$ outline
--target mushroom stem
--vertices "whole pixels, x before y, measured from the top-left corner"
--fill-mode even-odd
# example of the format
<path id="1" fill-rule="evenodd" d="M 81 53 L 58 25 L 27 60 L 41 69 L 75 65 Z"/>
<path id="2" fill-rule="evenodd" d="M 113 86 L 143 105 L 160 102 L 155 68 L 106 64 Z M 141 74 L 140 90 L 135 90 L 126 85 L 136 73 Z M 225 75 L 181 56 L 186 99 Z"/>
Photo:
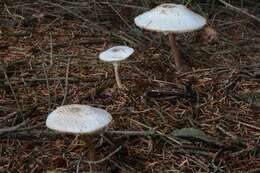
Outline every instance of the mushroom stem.
<path id="1" fill-rule="evenodd" d="M 88 145 L 88 160 L 90 161 L 94 161 L 96 160 L 95 147 L 93 141 L 92 137 L 91 139 L 92 136 L 86 136 L 86 138 Z M 93 164 L 90 164 L 90 171 L 95 171 L 93 172 L 97 171 L 98 167 L 97 169 L 97 165 Z"/>
<path id="2" fill-rule="evenodd" d="M 173 55 L 175 61 L 176 69 L 178 72 L 182 70 L 182 65 L 181 60 L 180 53 L 177 47 L 176 39 L 176 35 L 174 33 L 170 33 L 169 36 L 169 44 L 170 44 Z"/>
<path id="3" fill-rule="evenodd" d="M 122 86 L 119 75 L 118 68 L 119 64 L 117 63 L 112 64 L 114 65 L 115 76 L 118 87 L 118 88 L 122 89 L 123 88 L 123 84 Z"/>

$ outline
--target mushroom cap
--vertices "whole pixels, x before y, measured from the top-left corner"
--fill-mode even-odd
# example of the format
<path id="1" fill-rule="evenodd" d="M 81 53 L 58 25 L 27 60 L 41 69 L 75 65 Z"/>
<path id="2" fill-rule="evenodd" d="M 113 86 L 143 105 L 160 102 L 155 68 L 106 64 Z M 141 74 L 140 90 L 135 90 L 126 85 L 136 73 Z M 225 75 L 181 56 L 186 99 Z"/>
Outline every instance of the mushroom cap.
<path id="1" fill-rule="evenodd" d="M 140 15 L 135 18 L 135 23 L 138 27 L 149 30 L 158 32 L 171 33 L 180 33 L 189 32 L 200 29 L 201 28 L 205 25 L 206 25 L 206 19 L 190 10 L 185 6 L 180 4 L 168 3 L 164 4 L 162 4 L 149 11 L 146 12 Z"/>
<path id="2" fill-rule="evenodd" d="M 100 59 L 107 62 L 117 62 L 127 59 L 132 53 L 133 55 L 134 49 L 127 46 L 116 46 L 111 48 L 110 48 L 105 51 L 101 53 L 100 52 L 99 59 Z"/>
<path id="3" fill-rule="evenodd" d="M 60 132 L 76 134 L 91 134 L 96 133 L 103 129 L 104 128 L 112 121 L 112 117 L 111 114 L 106 111 L 102 109 L 93 107 L 88 105 L 72 104 L 71 105 L 67 105 L 58 107 L 58 108 L 49 114 L 46 121 L 46 126 L 51 129 Z"/>

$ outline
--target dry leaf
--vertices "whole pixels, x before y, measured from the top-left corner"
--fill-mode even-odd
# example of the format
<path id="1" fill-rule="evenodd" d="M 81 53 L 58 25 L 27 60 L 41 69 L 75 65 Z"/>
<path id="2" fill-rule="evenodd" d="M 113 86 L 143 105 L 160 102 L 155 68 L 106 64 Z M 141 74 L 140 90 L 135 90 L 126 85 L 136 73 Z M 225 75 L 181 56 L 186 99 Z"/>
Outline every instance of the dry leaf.
<path id="1" fill-rule="evenodd" d="M 208 27 L 205 27 L 203 32 L 202 35 L 203 40 L 208 43 L 213 41 L 217 40 L 217 31 L 210 26 L 206 26 Z"/>

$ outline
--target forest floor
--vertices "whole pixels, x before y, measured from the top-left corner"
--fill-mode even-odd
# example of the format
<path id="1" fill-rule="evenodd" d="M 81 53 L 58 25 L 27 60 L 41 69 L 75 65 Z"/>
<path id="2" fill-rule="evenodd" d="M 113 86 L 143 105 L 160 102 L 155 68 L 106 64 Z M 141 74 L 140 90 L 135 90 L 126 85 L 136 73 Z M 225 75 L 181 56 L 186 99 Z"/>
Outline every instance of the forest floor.
<path id="1" fill-rule="evenodd" d="M 164 1 L 132 0 L 121 2 L 117 0 L 105 1 L 27 0 L 22 1 L 2 0 L 0 6 L 0 172 L 88 172 L 90 168 L 87 158 L 87 141 L 72 135 L 58 134 L 46 128 L 45 122 L 48 114 L 62 104 L 85 104 L 103 108 L 112 114 L 114 120 L 108 128 L 114 131 L 126 131 L 130 134 L 105 133 L 102 137 L 95 136 L 97 160 L 105 158 L 102 163 L 97 164 L 100 170 L 113 173 L 126 172 L 185 172 L 255 173 L 260 171 L 260 23 L 260 3 L 253 0 L 228 1 L 232 6 L 226 7 L 222 1 L 170 1 L 187 4 L 190 9 L 206 17 L 211 28 L 209 31 L 202 30 L 193 33 L 181 34 L 177 36 L 178 43 L 182 56 L 191 69 L 182 73 L 176 72 L 167 37 L 165 35 L 142 30 L 135 26 L 134 17 Z M 116 88 L 112 64 L 101 62 L 98 58 L 99 52 L 116 45 L 127 45 L 135 49 L 135 53 L 120 65 L 120 75 L 123 83 L 129 90 L 121 91 Z"/>

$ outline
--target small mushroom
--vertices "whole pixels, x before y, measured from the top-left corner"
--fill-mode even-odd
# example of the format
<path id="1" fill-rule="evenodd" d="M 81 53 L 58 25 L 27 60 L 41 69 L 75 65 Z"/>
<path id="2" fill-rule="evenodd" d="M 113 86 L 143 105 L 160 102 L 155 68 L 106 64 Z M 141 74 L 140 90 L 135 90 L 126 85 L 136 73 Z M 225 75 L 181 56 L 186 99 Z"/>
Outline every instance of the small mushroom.
<path id="1" fill-rule="evenodd" d="M 122 89 L 123 87 L 120 80 L 118 69 L 120 62 L 126 59 L 131 55 L 133 54 L 134 50 L 134 49 L 127 46 L 115 46 L 101 53 L 100 52 L 99 59 L 106 62 L 111 62 L 114 66 L 115 76 L 118 87 L 118 88 Z"/>
<path id="2" fill-rule="evenodd" d="M 111 114 L 106 111 L 102 109 L 86 105 L 74 104 L 70 105 L 60 106 L 55 110 L 48 115 L 46 122 L 46 126 L 50 129 L 60 132 L 84 136 L 88 140 L 89 146 L 89 158 L 91 161 L 95 160 L 95 150 L 93 142 L 93 135 L 101 134 L 104 130 L 112 120 Z M 91 169 L 95 171 L 96 167 L 93 165 Z"/>
<path id="3" fill-rule="evenodd" d="M 139 27 L 144 29 L 158 32 L 162 32 L 169 35 L 169 42 L 171 47 L 175 62 L 177 71 L 182 71 L 183 69 L 182 62 L 179 51 L 177 47 L 176 40 L 176 34 L 180 33 L 191 32 L 200 29 L 206 25 L 206 19 L 199 15 L 193 12 L 183 5 L 170 3 L 165 3 L 167 4 L 162 4 L 149 11 L 146 12 L 140 15 L 135 18 L 135 24 Z"/>

